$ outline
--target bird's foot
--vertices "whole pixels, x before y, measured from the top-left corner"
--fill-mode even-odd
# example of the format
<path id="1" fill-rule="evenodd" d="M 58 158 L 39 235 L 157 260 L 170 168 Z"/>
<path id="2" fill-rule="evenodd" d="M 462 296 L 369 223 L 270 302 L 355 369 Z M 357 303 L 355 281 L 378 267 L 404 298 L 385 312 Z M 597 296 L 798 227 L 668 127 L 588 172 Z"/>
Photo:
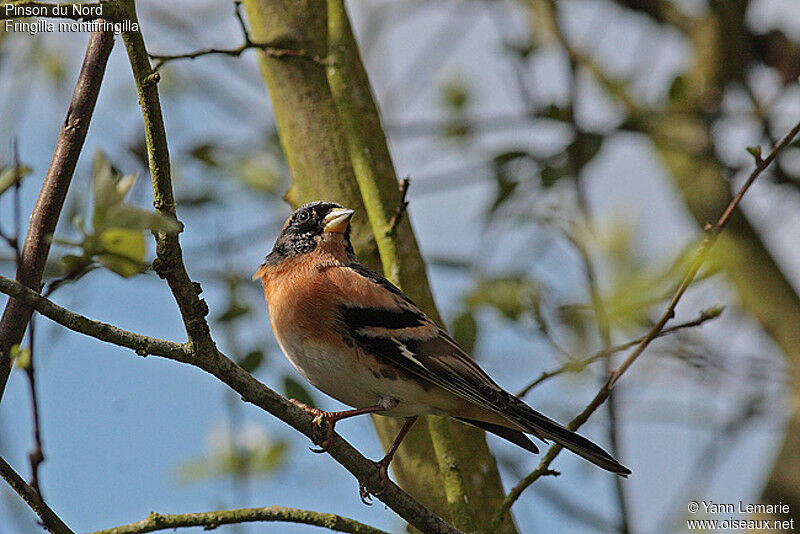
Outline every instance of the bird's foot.
<path id="1" fill-rule="evenodd" d="M 372 496 L 380 496 L 387 488 L 391 481 L 390 480 L 388 474 L 388 467 L 391 461 L 391 457 L 384 457 L 381 461 L 373 462 L 378 469 L 381 482 L 381 488 L 376 492 L 370 492 L 363 483 L 359 483 L 359 494 L 362 501 L 365 505 L 370 506 L 372 505 Z"/>
<path id="2" fill-rule="evenodd" d="M 315 436 L 312 440 L 320 447 L 319 449 L 309 448 L 313 453 L 324 453 L 332 441 L 336 419 L 335 414 L 318 409 L 295 399 L 290 399 L 290 402 L 302 409 L 309 414 L 314 416 L 312 423 L 320 430 L 324 437 L 318 441 Z"/>

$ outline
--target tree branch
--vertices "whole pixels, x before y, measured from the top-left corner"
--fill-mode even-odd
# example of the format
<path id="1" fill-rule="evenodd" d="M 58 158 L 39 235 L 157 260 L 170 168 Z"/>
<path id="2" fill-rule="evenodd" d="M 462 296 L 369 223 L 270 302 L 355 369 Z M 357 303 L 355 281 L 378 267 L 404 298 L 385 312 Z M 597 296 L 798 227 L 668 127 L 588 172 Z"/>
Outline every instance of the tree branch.
<path id="1" fill-rule="evenodd" d="M 122 33 L 132 70 L 142 111 L 149 168 L 152 180 L 155 209 L 163 215 L 180 223 L 177 218 L 171 179 L 169 153 L 157 86 L 159 76 L 151 67 L 143 37 L 138 27 L 134 0 L 121 0 L 121 5 L 125 6 L 131 20 L 137 23 L 136 30 Z M 199 296 L 202 290 L 199 284 L 192 281 L 186 270 L 177 233 L 159 232 L 156 237 L 156 259 L 153 264 L 154 271 L 167 282 L 179 308 L 189 341 L 203 350 L 213 353 L 217 350 L 205 318 L 208 313 L 207 303 Z"/>
<path id="2" fill-rule="evenodd" d="M 53 534 L 75 534 L 42 499 L 38 492 L 29 486 L 13 469 L 1 456 L 0 458 L 0 475 L 11 487 L 29 506 L 37 515 L 41 520 L 44 527 Z"/>
<path id="3" fill-rule="evenodd" d="M 263 51 L 267 56 L 275 58 L 290 57 L 298 57 L 305 58 L 320 64 L 327 64 L 326 60 L 314 55 L 308 54 L 306 50 L 281 47 L 276 43 L 263 43 L 253 41 L 247 28 L 241 13 L 241 1 L 237 0 L 234 4 L 234 12 L 242 32 L 244 42 L 238 47 L 229 49 L 207 48 L 187 53 L 170 55 L 160 54 L 148 54 L 149 58 L 157 61 L 152 68 L 155 73 L 166 63 L 177 60 L 191 59 L 211 55 L 224 55 L 238 58 L 245 50 L 256 49 Z"/>
<path id="4" fill-rule="evenodd" d="M 516 396 L 521 397 L 525 395 L 532 389 L 541 383 L 555 376 L 569 372 L 580 372 L 588 365 L 602 359 L 605 359 L 618 352 L 628 349 L 641 343 L 645 336 L 643 336 L 637 339 L 601 350 L 589 357 L 581 360 L 568 362 L 550 371 L 545 371 L 536 379 L 516 393 Z M 659 333 L 657 337 L 663 337 L 681 330 L 698 326 L 708 321 L 720 316 L 723 310 L 722 306 L 717 306 L 700 311 L 702 312 L 696 319 L 666 328 Z"/>
<path id="5" fill-rule="evenodd" d="M 114 35 L 112 31 L 99 31 L 91 34 L 84 59 L 67 113 L 63 124 L 49 168 L 32 213 L 26 238 L 17 267 L 16 280 L 36 291 L 40 290 L 43 270 L 49 253 L 52 235 L 55 230 L 60 214 L 86 135 L 104 74 L 107 61 L 113 47 Z M 0 321 L 0 400 L 11 369 L 10 349 L 22 340 L 32 312 L 18 301 L 9 300 Z"/>
<path id="6" fill-rule="evenodd" d="M 69 329 L 103 341 L 134 350 L 139 356 L 156 355 L 185 363 L 191 363 L 191 352 L 186 345 L 150 337 L 130 332 L 109 324 L 94 320 L 68 310 L 56 304 L 19 283 L 0 275 L 0 292 L 8 295 L 26 306 L 36 310 L 42 315 Z"/>
<path id="7" fill-rule="evenodd" d="M 211 374 L 239 393 L 244 401 L 250 402 L 275 416 L 313 440 L 317 438 L 318 432 L 312 416 L 260 382 L 230 359 L 215 349 L 211 352 L 191 344 L 183 345 L 126 331 L 112 325 L 89 319 L 57 305 L 48 299 L 10 279 L 0 276 L 0 293 L 7 294 L 68 329 L 117 345 L 135 350 L 141 356 L 151 354 L 195 366 Z M 453 534 L 461 532 L 449 525 L 412 498 L 392 482 L 385 483 L 375 463 L 367 459 L 336 433 L 327 450 L 330 455 L 356 477 L 367 489 L 408 522 L 423 532 L 435 534 Z"/>
<path id="8" fill-rule="evenodd" d="M 322 527 L 332 531 L 356 534 L 388 534 L 384 531 L 340 515 L 276 506 L 198 513 L 176 514 L 163 514 L 151 513 L 146 519 L 123 526 L 97 531 L 90 534 L 142 534 L 162 530 L 202 526 L 206 530 L 211 530 L 223 525 L 253 522 L 285 522 L 305 524 Z"/>
<path id="9" fill-rule="evenodd" d="M 589 404 L 571 421 L 565 426 L 571 430 L 577 430 L 608 397 L 617 380 L 624 374 L 649 345 L 664 329 L 665 325 L 675 316 L 675 308 L 709 255 L 708 254 L 746 192 L 758 177 L 775 159 L 780 151 L 795 138 L 800 131 L 800 121 L 778 142 L 766 158 L 758 160 L 756 166 L 738 192 L 733 198 L 715 224 L 708 223 L 705 228 L 706 235 L 699 246 L 695 257 L 665 310 L 655 324 L 618 368 L 611 373 L 603 386 Z M 553 445 L 544 456 L 535 470 L 515 485 L 506 497 L 496 513 L 491 526 L 496 527 L 505 513 L 509 511 L 513 504 L 527 487 L 540 478 L 563 448 L 558 445 Z"/>

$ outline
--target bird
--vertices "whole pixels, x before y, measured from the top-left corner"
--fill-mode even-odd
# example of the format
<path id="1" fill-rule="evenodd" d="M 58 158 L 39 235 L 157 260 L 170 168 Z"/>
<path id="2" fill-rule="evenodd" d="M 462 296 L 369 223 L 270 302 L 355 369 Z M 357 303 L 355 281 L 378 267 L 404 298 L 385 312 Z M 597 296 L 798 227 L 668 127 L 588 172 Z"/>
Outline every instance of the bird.
<path id="1" fill-rule="evenodd" d="M 298 207 L 286 221 L 269 254 L 253 276 L 262 283 L 272 330 L 279 346 L 294 368 L 319 390 L 353 409 L 328 413 L 293 400 L 296 404 L 315 416 L 314 422 L 328 425 L 322 445 L 324 451 L 337 421 L 366 413 L 405 419 L 403 426 L 384 457 L 377 464 L 386 481 L 388 467 L 403 438 L 420 415 L 448 416 L 485 430 L 536 454 L 539 450 L 528 434 L 546 443 L 551 440 L 605 470 L 626 478 L 632 472 L 599 446 L 534 409 L 496 383 L 445 331 L 424 313 L 396 285 L 359 263 L 350 240 L 352 210 L 334 202 L 316 201 Z"/>

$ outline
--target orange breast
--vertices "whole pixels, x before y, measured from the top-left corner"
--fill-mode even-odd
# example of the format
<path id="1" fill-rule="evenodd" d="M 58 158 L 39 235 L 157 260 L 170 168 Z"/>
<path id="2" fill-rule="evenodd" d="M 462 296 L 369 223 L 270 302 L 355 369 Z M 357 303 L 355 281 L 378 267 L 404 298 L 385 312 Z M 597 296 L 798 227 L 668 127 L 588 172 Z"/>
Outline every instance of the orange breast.
<path id="1" fill-rule="evenodd" d="M 301 337 L 312 337 L 321 341 L 320 337 L 324 337 L 323 332 L 332 332 L 336 309 L 342 297 L 338 287 L 329 281 L 325 271 L 317 268 L 318 262 L 312 258 L 312 253 L 296 258 L 288 259 L 279 265 L 262 268 L 257 274 L 261 278 L 268 307 L 271 324 L 274 332 L 287 332 L 288 328 Z"/>

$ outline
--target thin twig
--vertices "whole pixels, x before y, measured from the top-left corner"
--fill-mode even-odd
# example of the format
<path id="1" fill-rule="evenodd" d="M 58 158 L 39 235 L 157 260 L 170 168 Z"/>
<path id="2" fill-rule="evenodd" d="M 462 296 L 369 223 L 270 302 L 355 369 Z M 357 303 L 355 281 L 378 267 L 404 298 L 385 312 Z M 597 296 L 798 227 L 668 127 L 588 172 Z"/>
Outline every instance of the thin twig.
<path id="1" fill-rule="evenodd" d="M 655 324 L 618 368 L 611 373 L 601 389 L 583 411 L 565 426 L 574 431 L 587 421 L 597 408 L 603 404 L 617 381 L 630 367 L 649 345 L 663 330 L 665 326 L 675 315 L 675 308 L 704 263 L 717 238 L 727 224 L 731 215 L 741 201 L 744 195 L 758 177 L 775 159 L 780 151 L 795 138 L 800 130 L 799 121 L 775 146 L 767 157 L 758 161 L 755 168 L 714 225 L 708 223 L 704 229 L 706 234 L 698 248 L 695 258 L 675 292 L 666 309 Z M 524 490 L 537 480 L 561 451 L 562 447 L 554 444 L 547 452 L 536 469 L 513 487 L 499 508 L 490 526 L 490 530 L 496 530 L 504 514 L 508 512 L 513 504 L 517 500 Z"/>
<path id="2" fill-rule="evenodd" d="M 39 467 L 45 458 L 42 445 L 39 406 L 36 387 L 35 372 L 35 353 L 34 348 L 35 334 L 35 318 L 31 317 L 28 328 L 29 342 L 29 358 L 25 371 L 28 381 L 30 392 L 34 446 L 32 451 L 28 455 L 31 472 L 31 478 L 30 485 L 43 499 L 39 475 Z"/>
<path id="3" fill-rule="evenodd" d="M 279 46 L 275 43 L 269 43 L 253 42 L 241 11 L 242 2 L 237 0 L 234 4 L 234 13 L 242 33 L 244 42 L 239 47 L 226 49 L 218 48 L 207 48 L 181 54 L 148 54 L 149 58 L 156 61 L 152 68 L 153 73 L 157 72 L 167 63 L 177 60 L 194 59 L 200 57 L 212 55 L 222 55 L 234 57 L 238 57 L 248 49 L 257 49 L 262 51 L 267 55 L 274 58 L 293 57 L 305 58 L 320 64 L 327 65 L 325 60 L 317 56 L 309 55 L 305 49 L 289 49 Z"/>
<path id="4" fill-rule="evenodd" d="M 252 43 L 245 43 L 235 48 L 226 49 L 216 48 L 210 48 L 202 49 L 187 53 L 170 55 L 164 54 L 149 54 L 150 59 L 156 60 L 153 66 L 153 72 L 157 72 L 167 63 L 177 60 L 194 59 L 200 57 L 212 55 L 222 55 L 234 57 L 238 57 L 245 51 L 251 49 L 257 49 L 261 50 L 269 56 L 276 58 L 291 57 L 304 58 L 322 64 L 327 64 L 324 59 L 313 55 L 309 55 L 308 52 L 302 49 L 292 49 L 282 48 L 270 43 L 262 43 L 254 42 Z"/>
<path id="5" fill-rule="evenodd" d="M 42 525 L 50 532 L 54 534 L 75 534 L 41 498 L 39 494 L 24 481 L 4 459 L 0 456 L 0 475 L 19 496 L 23 499 L 42 521 Z"/>
<path id="6" fill-rule="evenodd" d="M 406 199 L 408 190 L 410 185 L 410 177 L 407 176 L 403 178 L 399 185 L 400 195 L 400 201 L 393 214 L 389 222 L 389 228 L 387 231 L 387 235 L 392 236 L 395 234 L 396 230 L 402 219 L 403 215 L 407 209 L 409 203 Z"/>
<path id="7" fill-rule="evenodd" d="M 50 249 L 51 237 L 55 230 L 76 164 L 80 154 L 104 74 L 106 64 L 114 42 L 113 31 L 99 31 L 91 34 L 84 59 L 68 111 L 60 133 L 56 148 L 38 198 L 32 213 L 27 235 L 17 267 L 16 279 L 28 287 L 39 292 L 44 268 Z M 21 342 L 32 311 L 16 300 L 9 300 L 0 321 L 0 399 L 11 369 L 10 349 Z"/>
<path id="8" fill-rule="evenodd" d="M 288 522 L 319 526 L 332 531 L 356 534 L 387 534 L 386 532 L 355 520 L 334 514 L 276 506 L 227 510 L 211 512 L 179 514 L 163 514 L 151 513 L 146 519 L 123 526 L 97 531 L 91 534 L 142 534 L 162 530 L 201 526 L 208 530 L 214 529 L 221 525 L 236 524 L 251 522 Z"/>
<path id="9" fill-rule="evenodd" d="M 568 362 L 550 371 L 545 371 L 538 377 L 519 391 L 516 396 L 521 397 L 525 395 L 532 389 L 548 379 L 568 372 L 572 372 L 576 373 L 581 371 L 590 364 L 602 359 L 606 359 L 618 352 L 628 349 L 641 343 L 645 336 L 643 336 L 637 339 L 601 350 L 589 357 L 581 360 Z M 680 330 L 698 326 L 712 319 L 719 317 L 723 311 L 722 307 L 717 306 L 703 310 L 697 318 L 662 330 L 657 337 L 664 337 Z"/>

